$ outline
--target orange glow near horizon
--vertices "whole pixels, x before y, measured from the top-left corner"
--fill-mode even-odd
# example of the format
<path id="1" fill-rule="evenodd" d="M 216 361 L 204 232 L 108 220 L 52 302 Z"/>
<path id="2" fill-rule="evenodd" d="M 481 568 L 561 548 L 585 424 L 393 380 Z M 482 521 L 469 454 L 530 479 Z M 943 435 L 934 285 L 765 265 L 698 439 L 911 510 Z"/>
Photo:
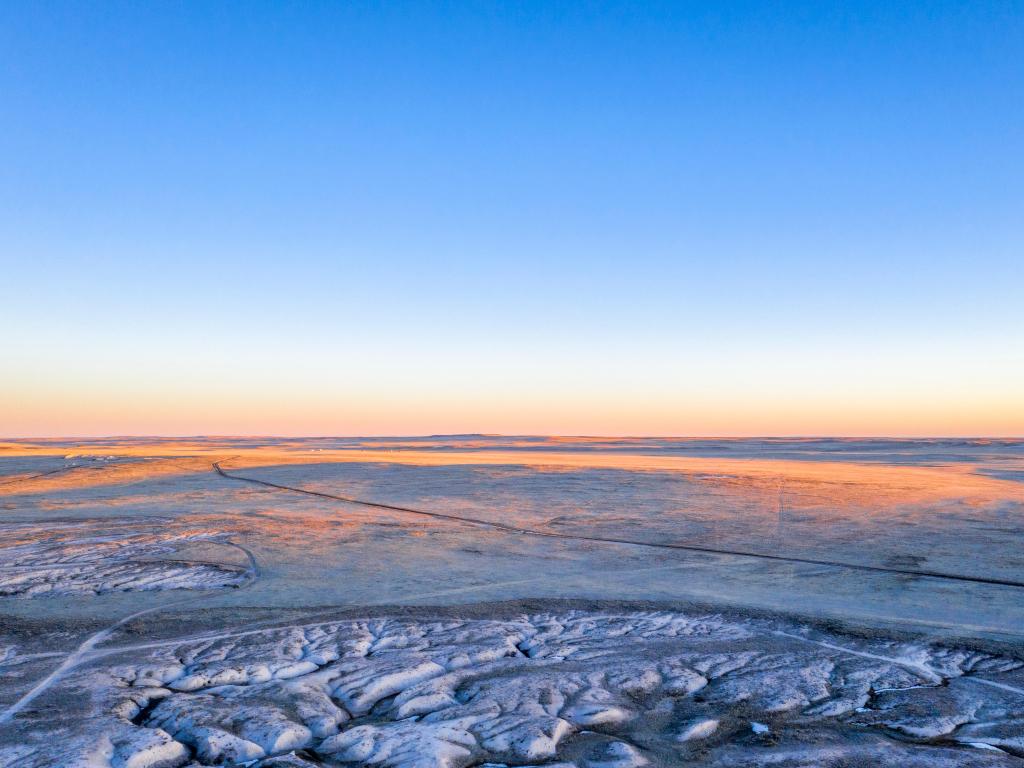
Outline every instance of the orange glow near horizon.
<path id="1" fill-rule="evenodd" d="M 290 464 L 368 462 L 428 466 L 464 465 L 481 467 L 528 466 L 536 470 L 554 472 L 588 469 L 618 469 L 636 472 L 667 472 L 696 477 L 712 477 L 718 482 L 734 481 L 746 485 L 775 489 L 783 477 L 791 494 L 801 485 L 826 484 L 867 508 L 885 503 L 918 504 L 953 498 L 963 501 L 991 498 L 1010 499 L 1024 503 L 1024 484 L 977 473 L 974 465 L 965 462 L 931 466 L 868 464 L 848 461 L 735 458 L 644 454 L 640 448 L 636 453 L 576 452 L 558 451 L 558 444 L 570 444 L 567 440 L 551 441 L 552 446 L 530 451 L 485 450 L 458 451 L 350 449 L 294 450 L 287 446 L 246 448 L 185 440 L 139 442 L 79 448 L 83 454 L 152 457 L 155 453 L 163 457 L 144 462 L 102 466 L 100 472 L 91 467 L 78 467 L 56 475 L 29 478 L 5 491 L 21 495 L 50 492 L 64 488 L 121 484 L 146 478 L 210 473 L 212 462 L 219 461 L 227 471 Z M 4 456 L 56 455 L 68 450 L 66 446 L 49 446 L 44 443 L 0 444 Z"/>
<path id="2" fill-rule="evenodd" d="M 331 402 L 270 403 L 259 399 L 198 403 L 93 399 L 89 397 L 0 404 L 0 437 L 40 437 L 124 435 L 246 435 L 305 436 L 471 434 L 635 436 L 706 436 L 729 437 L 766 436 L 932 437 L 955 436 L 1015 437 L 1024 435 L 1024 407 L 1010 399 L 954 403 L 920 401 L 896 403 L 883 407 L 861 402 L 756 403 L 596 402 L 509 402 L 504 404 L 431 402 L 360 404 L 349 407 Z"/>
<path id="3" fill-rule="evenodd" d="M 378 370 L 349 378 L 335 370 L 292 370 L 284 359 L 280 371 L 261 364 L 236 371 L 212 370 L 204 378 L 194 371 L 160 370 L 121 376 L 104 369 L 63 378 L 58 371 L 19 372 L 0 382 L 0 437 L 120 435 L 254 435 L 299 436 L 469 434 L 723 436 L 978 436 L 1011 437 L 1024 435 L 1024 367 L 1012 360 L 990 369 L 949 364 L 929 369 L 887 361 L 866 374 L 855 360 L 839 368 L 780 370 L 755 366 L 695 374 L 673 369 L 651 370 L 638 364 L 616 379 L 607 367 L 586 371 L 568 367 L 558 372 L 489 370 L 474 378 L 467 370 L 428 372 L 418 379 L 414 372 Z"/>

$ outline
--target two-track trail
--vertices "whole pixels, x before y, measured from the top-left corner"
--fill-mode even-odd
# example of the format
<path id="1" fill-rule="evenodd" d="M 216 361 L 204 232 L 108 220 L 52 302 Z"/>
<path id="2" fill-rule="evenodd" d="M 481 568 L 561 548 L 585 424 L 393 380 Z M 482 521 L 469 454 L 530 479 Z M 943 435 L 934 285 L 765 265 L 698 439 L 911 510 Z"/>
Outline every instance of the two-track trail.
<path id="1" fill-rule="evenodd" d="M 6 709 L 0 713 L 0 725 L 7 722 L 66 675 L 70 671 L 95 655 L 96 647 L 108 639 L 120 627 L 135 619 L 151 613 L 194 603 L 215 593 L 205 592 L 198 595 L 138 611 L 122 618 L 89 636 L 64 658 L 61 664 Z M 252 552 L 237 543 L 228 541 L 220 541 L 215 543 L 241 550 L 250 562 L 246 574 L 246 583 L 242 588 L 252 585 L 259 576 L 259 566 Z"/>

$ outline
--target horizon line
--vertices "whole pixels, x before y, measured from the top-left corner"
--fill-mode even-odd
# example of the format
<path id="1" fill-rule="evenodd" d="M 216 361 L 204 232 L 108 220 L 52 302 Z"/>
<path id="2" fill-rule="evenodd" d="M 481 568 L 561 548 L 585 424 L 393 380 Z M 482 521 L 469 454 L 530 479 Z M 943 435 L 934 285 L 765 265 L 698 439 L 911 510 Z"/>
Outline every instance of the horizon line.
<path id="1" fill-rule="evenodd" d="M 723 441 L 758 440 L 971 440 L 1024 441 L 1024 435 L 896 434 L 853 435 L 847 434 L 801 434 L 695 435 L 622 434 L 496 433 L 470 433 L 397 434 L 393 433 L 365 434 L 312 434 L 296 435 L 265 433 L 234 434 L 105 434 L 10 436 L 0 436 L 0 442 L 9 441 L 53 440 L 144 439 L 164 440 L 177 439 L 262 439 L 289 440 L 374 439 L 508 438 L 606 439 L 613 440 L 648 439 L 669 440 L 719 440 Z"/>

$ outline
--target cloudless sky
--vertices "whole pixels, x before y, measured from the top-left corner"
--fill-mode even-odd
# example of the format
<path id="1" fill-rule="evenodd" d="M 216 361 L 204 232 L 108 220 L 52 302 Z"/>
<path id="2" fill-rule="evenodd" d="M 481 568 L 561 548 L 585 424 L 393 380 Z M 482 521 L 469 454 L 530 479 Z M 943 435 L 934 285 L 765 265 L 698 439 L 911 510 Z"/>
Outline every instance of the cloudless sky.
<path id="1" fill-rule="evenodd" d="M 0 435 L 155 434 L 396 434 L 467 432 L 606 434 L 1024 434 L 1024 3 L 1001 3 L 387 3 L 39 2 L 0 4 Z"/>

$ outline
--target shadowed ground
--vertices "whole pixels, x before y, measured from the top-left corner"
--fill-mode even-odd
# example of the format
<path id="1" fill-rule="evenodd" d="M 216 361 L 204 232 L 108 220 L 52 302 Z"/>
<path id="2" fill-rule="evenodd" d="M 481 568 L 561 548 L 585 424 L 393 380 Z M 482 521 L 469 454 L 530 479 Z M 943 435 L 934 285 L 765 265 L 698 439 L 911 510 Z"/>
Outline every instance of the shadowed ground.
<path id="1" fill-rule="evenodd" d="M 734 612 L 733 629 L 776 613 L 772 630 L 759 624 L 742 653 L 756 654 L 734 670 L 705 678 L 709 688 L 735 690 L 729 675 L 760 675 L 758 687 L 774 686 L 786 706 L 758 705 L 744 715 L 748 695 L 719 698 L 724 710 L 708 713 L 661 678 L 638 702 L 607 680 L 607 665 L 561 673 L 517 666 L 499 702 L 529 688 L 538 673 L 568 701 L 593 688 L 601 704 L 631 712 L 618 731 L 587 738 L 588 724 L 548 705 L 549 716 L 568 722 L 541 761 L 564 760 L 585 766 L 667 763 L 694 752 L 680 728 L 709 729 L 714 762 L 739 765 L 769 746 L 776 757 L 800 749 L 823 763 L 895 750 L 893 739 L 945 744 L 961 760 L 1015 760 L 1020 682 L 1012 674 L 1024 639 L 1023 446 L 1013 441 L 612 441 L 466 437 L 448 440 L 338 441 L 108 441 L 71 445 L 15 441 L 0 445 L 0 612 L 6 631 L 0 642 L 0 744 L 22 742 L 26 732 L 61 731 L 62 703 L 73 689 L 101 710 L 122 685 L 110 662 L 147 663 L 160 637 L 255 631 L 254 622 L 308 622 L 340 608 L 370 616 L 374 606 L 433 606 L 393 638 L 432 631 L 442 606 L 478 604 L 474 619 L 513 635 L 567 598 L 593 618 L 560 616 L 553 621 L 593 627 L 591 641 L 625 670 L 640 662 L 607 630 L 609 601 L 624 601 L 633 627 L 636 601 L 659 608 L 668 623 L 694 621 L 694 610 Z M 322 693 L 354 723 L 317 736 L 291 704 L 280 705 L 305 741 L 273 743 L 245 738 L 224 711 L 235 706 L 233 694 L 216 704 L 216 730 L 260 747 L 247 760 L 312 749 L 306 762 L 420 764 L 374 751 L 391 736 L 361 730 L 341 740 L 338 734 L 383 718 L 413 729 L 398 741 L 438 740 L 406 722 L 388 694 L 364 712 L 352 712 L 329 685 Z M 876 661 L 889 669 L 891 637 L 925 651 L 913 690 L 950 689 L 952 677 L 970 676 L 975 667 L 937 670 L 935 658 L 985 651 L 1002 676 L 937 702 L 932 691 L 893 705 L 859 670 L 845 670 L 830 654 L 848 657 L 853 631 L 871 635 Z M 95 764 L 172 765 L 183 759 L 226 765 L 230 749 L 200 744 L 194 726 L 151 714 L 193 708 L 196 702 L 161 694 L 128 718 L 127 744 L 156 728 L 168 739 L 163 747 L 115 746 Z M 529 752 L 485 748 L 486 737 L 447 704 L 423 712 L 467 735 L 442 734 L 433 764 L 530 761 Z M 901 728 L 906 714 L 884 716 L 824 705 L 855 683 L 873 713 L 906 706 L 948 712 L 941 725 Z M 730 640 L 723 628 L 703 640 L 700 653 L 724 653 Z M 774 712 L 787 712 L 767 736 L 743 730 Z M 665 648 L 642 650 L 656 668 L 680 648 L 677 637 Z M 497 604 L 528 597 L 535 613 L 502 613 Z M 811 663 L 805 634 L 833 631 L 813 652 L 829 658 Z M 472 678 L 483 682 L 506 674 L 477 659 Z M 77 749 L 118 730 L 75 731 Z M 266 706 L 264 694 L 233 679 L 223 683 Z M 315 675 L 337 670 L 337 658 L 295 676 Z M 332 642 L 347 644 L 354 629 L 334 627 Z M 11 764 L 31 764 L 31 753 L 6 752 Z M 970 735 L 1003 752 L 962 746 Z M 351 672 L 370 675 L 367 662 L 356 659 Z M 794 685 L 814 694 L 784 695 Z M 648 723 L 646 736 L 626 721 Z"/>

